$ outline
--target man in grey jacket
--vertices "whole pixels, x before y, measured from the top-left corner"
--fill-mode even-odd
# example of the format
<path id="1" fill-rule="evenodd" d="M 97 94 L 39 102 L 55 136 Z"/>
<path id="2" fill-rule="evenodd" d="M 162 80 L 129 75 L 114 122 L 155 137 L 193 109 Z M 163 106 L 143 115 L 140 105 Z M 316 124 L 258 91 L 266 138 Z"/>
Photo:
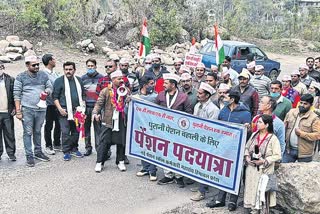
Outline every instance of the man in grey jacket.
<path id="1" fill-rule="evenodd" d="M 39 71 L 39 59 L 35 56 L 29 56 L 31 57 L 26 57 L 25 62 L 27 69 L 28 70 L 21 73 L 16 77 L 16 81 L 14 83 L 14 97 L 16 113 L 16 118 L 22 121 L 23 127 L 23 139 L 27 162 L 27 166 L 33 167 L 35 164 L 34 158 L 38 159 L 42 161 L 49 161 L 50 159 L 43 154 L 41 146 L 41 128 L 43 124 L 45 117 L 46 112 L 46 108 L 40 107 L 38 105 L 41 96 L 42 99 L 45 103 L 46 96 L 51 94 L 52 90 L 52 85 L 47 74 L 43 71 Z M 33 135 L 34 153 L 32 150 L 32 143 L 31 138 Z"/>

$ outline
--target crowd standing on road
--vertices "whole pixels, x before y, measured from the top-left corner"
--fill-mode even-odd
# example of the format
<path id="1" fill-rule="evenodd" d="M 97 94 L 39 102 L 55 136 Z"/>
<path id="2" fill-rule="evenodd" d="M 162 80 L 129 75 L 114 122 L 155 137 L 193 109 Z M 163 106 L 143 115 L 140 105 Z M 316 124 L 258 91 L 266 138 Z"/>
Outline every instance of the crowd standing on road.
<path id="1" fill-rule="evenodd" d="M 86 74 L 80 77 L 76 76 L 76 66 L 74 62 L 63 62 L 63 75 L 59 76 L 56 71 L 56 58 L 51 54 L 45 54 L 42 58 L 44 68 L 40 70 L 40 60 L 35 56 L 25 57 L 26 70 L 18 74 L 15 79 L 6 72 L 4 63 L 0 63 L 0 161 L 5 148 L 9 161 L 16 161 L 15 151 L 16 145 L 14 130 L 14 116 L 23 123 L 23 141 L 27 166 L 31 167 L 35 166 L 35 159 L 48 162 L 50 156 L 62 151 L 64 161 L 70 161 L 73 157 L 80 158 L 91 155 L 93 150 L 91 138 L 91 124 L 93 124 L 94 136 L 94 147 L 97 153 L 95 172 L 99 173 L 103 171 L 105 162 L 111 157 L 111 146 L 116 144 L 116 164 L 120 171 L 126 171 L 126 165 L 129 161 L 125 154 L 128 104 L 133 96 L 170 109 L 180 111 L 210 120 L 218 120 L 242 124 L 247 128 L 247 142 L 245 147 L 243 176 L 244 194 L 244 207 L 247 212 L 267 211 L 276 204 L 275 192 L 265 192 L 266 203 L 256 205 L 256 201 L 262 191 L 258 191 L 266 175 L 272 175 L 281 163 L 300 162 L 311 162 L 319 152 L 320 128 L 320 97 L 320 58 L 308 57 L 305 62 L 289 75 L 284 75 L 281 80 L 270 80 L 264 73 L 264 67 L 248 61 L 247 67 L 239 74 L 231 68 L 231 58 L 227 56 L 220 68 L 214 65 L 208 71 L 201 62 L 194 69 L 183 65 L 183 59 L 174 59 L 174 71 L 170 72 L 161 62 L 161 58 L 158 54 L 148 55 L 142 64 L 130 67 L 130 61 L 124 57 L 119 60 L 108 59 L 105 64 L 105 73 L 98 73 L 97 68 L 97 61 L 91 58 L 86 61 Z M 165 170 L 164 177 L 159 180 L 157 184 L 164 185 L 176 182 L 178 187 L 183 188 L 186 184 L 186 178 L 179 174 Z M 151 181 L 157 181 L 157 167 L 142 160 L 142 169 L 136 174 L 138 177 L 149 176 Z M 211 208 L 225 206 L 227 193 L 221 190 L 218 195 L 206 205 Z M 200 183 L 197 188 L 193 189 L 196 193 L 190 197 L 192 201 L 199 201 L 205 198 L 209 187 Z M 228 204 L 228 211 L 236 211 L 238 195 L 231 195 Z M 85 153 L 80 152 L 78 148 L 79 135 L 85 138 Z M 45 121 L 44 129 L 45 149 L 41 145 L 41 129 Z"/>

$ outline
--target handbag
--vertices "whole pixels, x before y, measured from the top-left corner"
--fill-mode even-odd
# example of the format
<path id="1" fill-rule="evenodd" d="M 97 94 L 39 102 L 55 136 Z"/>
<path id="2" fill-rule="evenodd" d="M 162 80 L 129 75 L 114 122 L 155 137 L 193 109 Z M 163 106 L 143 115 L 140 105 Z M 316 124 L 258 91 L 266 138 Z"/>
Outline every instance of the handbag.
<path id="1" fill-rule="evenodd" d="M 278 191 L 278 187 L 277 178 L 275 174 L 268 174 L 269 179 L 267 184 L 266 189 L 265 191 L 268 192 L 276 192 Z"/>

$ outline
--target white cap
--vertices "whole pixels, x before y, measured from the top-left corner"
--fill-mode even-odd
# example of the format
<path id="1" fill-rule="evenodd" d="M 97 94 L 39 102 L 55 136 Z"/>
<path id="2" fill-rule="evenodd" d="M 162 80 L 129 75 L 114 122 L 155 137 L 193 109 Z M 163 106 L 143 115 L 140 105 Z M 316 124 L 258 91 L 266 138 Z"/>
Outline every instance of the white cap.
<path id="1" fill-rule="evenodd" d="M 115 78 L 116 77 L 123 77 L 122 71 L 121 70 L 117 70 L 115 71 L 110 74 L 111 79 Z"/>
<path id="2" fill-rule="evenodd" d="M 181 65 L 180 70 L 185 71 L 189 73 L 190 73 L 190 68 L 184 65 Z"/>
<path id="3" fill-rule="evenodd" d="M 320 92 L 320 83 L 313 81 L 312 81 L 310 85 L 310 87 L 313 86 L 313 87 L 318 89 Z"/>
<path id="4" fill-rule="evenodd" d="M 36 56 L 32 55 L 32 56 L 25 57 L 25 62 L 39 62 L 39 58 Z"/>
<path id="5" fill-rule="evenodd" d="M 129 59 L 125 58 L 121 58 L 120 62 L 118 63 L 123 64 L 129 64 L 129 62 L 130 64 Z"/>
<path id="6" fill-rule="evenodd" d="M 219 86 L 218 90 L 229 90 L 230 88 L 230 86 L 224 83 L 220 83 Z"/>
<path id="7" fill-rule="evenodd" d="M 180 78 L 180 80 L 187 80 L 192 79 L 192 76 L 188 73 L 183 73 Z"/>
<path id="8" fill-rule="evenodd" d="M 300 77 L 300 72 L 298 70 L 294 70 L 291 74 L 292 75 L 299 75 Z"/>
<path id="9" fill-rule="evenodd" d="M 287 75 L 285 75 L 282 77 L 282 81 L 291 81 L 291 76 Z"/>
<path id="10" fill-rule="evenodd" d="M 145 58 L 145 62 L 151 63 L 152 61 L 152 56 L 151 55 L 147 55 Z"/>
<path id="11" fill-rule="evenodd" d="M 226 67 L 222 67 L 222 70 L 221 77 L 223 77 L 229 74 L 230 76 L 230 72 L 228 68 Z"/>
<path id="12" fill-rule="evenodd" d="M 255 68 L 256 64 L 255 61 L 253 61 L 247 64 L 246 65 L 247 68 L 250 69 Z"/>
<path id="13" fill-rule="evenodd" d="M 218 66 L 214 65 L 211 65 L 211 69 L 218 69 Z"/>
<path id="14" fill-rule="evenodd" d="M 255 67 L 255 71 L 260 71 L 264 70 L 264 66 L 262 65 L 256 65 Z"/>
<path id="15" fill-rule="evenodd" d="M 153 54 L 152 56 L 152 60 L 157 59 L 159 59 L 161 62 L 161 56 L 157 54 Z"/>
<path id="16" fill-rule="evenodd" d="M 196 68 L 205 68 L 205 65 L 204 64 L 200 62 L 200 63 L 197 64 Z"/>
<path id="17" fill-rule="evenodd" d="M 177 63 L 183 63 L 183 60 L 181 58 L 177 58 L 174 60 L 174 64 Z"/>
<path id="18" fill-rule="evenodd" d="M 119 60 L 119 56 L 116 54 L 110 54 L 109 57 L 111 60 L 115 60 L 115 61 Z"/>
<path id="19" fill-rule="evenodd" d="M 304 69 L 309 70 L 309 67 L 305 64 L 303 64 L 299 66 L 299 69 Z"/>
<path id="20" fill-rule="evenodd" d="M 203 82 L 201 82 L 199 89 L 205 90 L 206 91 L 210 93 L 211 95 L 215 93 L 216 92 L 214 88 L 208 84 Z"/>
<path id="21" fill-rule="evenodd" d="M 179 83 L 180 79 L 180 77 L 178 75 L 170 73 L 164 73 L 163 76 L 164 80 L 174 80 Z"/>

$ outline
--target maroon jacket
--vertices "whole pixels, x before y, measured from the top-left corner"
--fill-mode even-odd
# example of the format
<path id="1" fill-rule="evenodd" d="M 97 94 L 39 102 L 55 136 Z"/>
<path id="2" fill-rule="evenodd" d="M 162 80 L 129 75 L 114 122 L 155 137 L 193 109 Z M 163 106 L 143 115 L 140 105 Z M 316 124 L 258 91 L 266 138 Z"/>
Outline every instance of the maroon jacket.
<path id="1" fill-rule="evenodd" d="M 186 94 L 180 91 L 179 91 L 175 102 L 174 103 L 171 108 L 172 109 L 184 112 L 191 114 L 193 113 L 193 111 L 191 103 Z M 160 92 L 156 98 L 156 99 L 155 103 L 162 106 L 167 107 L 166 98 L 165 94 L 167 93 L 165 91 L 161 91 L 163 92 Z"/>

